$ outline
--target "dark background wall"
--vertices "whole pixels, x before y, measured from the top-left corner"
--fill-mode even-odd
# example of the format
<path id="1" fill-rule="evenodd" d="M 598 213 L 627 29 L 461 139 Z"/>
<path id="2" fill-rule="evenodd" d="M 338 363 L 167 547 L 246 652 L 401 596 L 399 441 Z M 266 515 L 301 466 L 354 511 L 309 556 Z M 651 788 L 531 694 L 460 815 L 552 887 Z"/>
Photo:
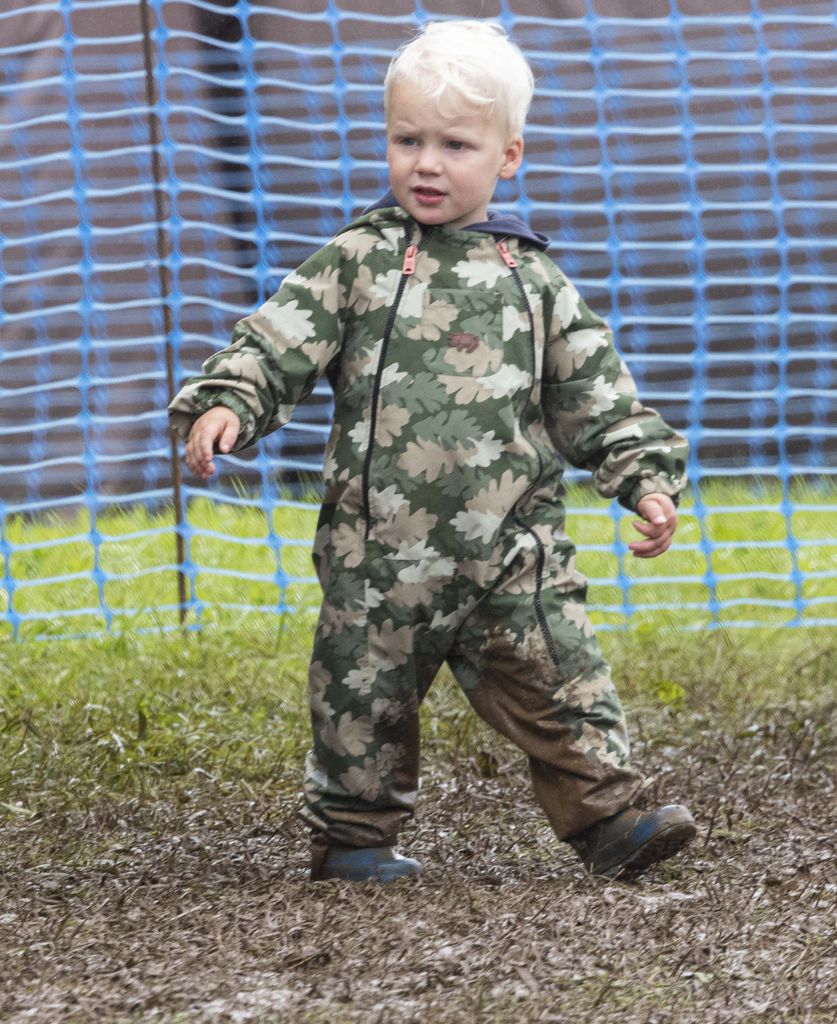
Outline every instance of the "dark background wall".
<path id="1" fill-rule="evenodd" d="M 818 474 L 835 467 L 835 290 L 837 207 L 835 29 L 833 3 L 724 0 L 558 1 L 425 2 L 427 15 L 503 17 L 534 66 L 539 86 L 527 134 L 527 164 L 518 182 L 497 193 L 555 239 L 552 253 L 600 313 L 610 318 L 645 397 L 694 440 L 697 471 Z M 84 495 L 156 501 L 168 494 L 165 349 L 139 3 L 47 11 L 13 0 L 0 16 L 4 54 L 0 82 L 0 499 L 18 510 L 74 504 Z M 380 83 L 392 51 L 414 31 L 416 5 L 405 0 L 334 3 L 296 0 L 265 5 L 241 22 L 235 5 L 165 2 L 155 23 L 154 61 L 163 139 L 165 238 L 174 282 L 172 343 L 180 378 L 225 341 L 235 320 L 273 290 L 284 275 L 382 190 L 386 185 Z M 321 391 L 299 412 L 294 425 L 243 458 L 227 461 L 224 480 L 295 482 L 318 467 L 329 398 Z"/>

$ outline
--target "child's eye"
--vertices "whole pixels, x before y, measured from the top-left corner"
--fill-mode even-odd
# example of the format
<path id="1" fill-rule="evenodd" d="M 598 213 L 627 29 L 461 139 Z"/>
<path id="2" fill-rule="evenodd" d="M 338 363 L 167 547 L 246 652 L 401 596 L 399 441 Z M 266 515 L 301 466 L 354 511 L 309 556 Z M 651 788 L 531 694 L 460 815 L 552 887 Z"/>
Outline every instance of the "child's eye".
<path id="1" fill-rule="evenodd" d="M 464 143 L 458 140 L 451 140 L 447 142 L 447 148 L 457 151 L 464 149 Z"/>
<path id="2" fill-rule="evenodd" d="M 416 139 L 412 137 L 406 136 L 401 136 L 396 139 L 396 141 L 399 145 L 406 146 L 416 146 Z"/>

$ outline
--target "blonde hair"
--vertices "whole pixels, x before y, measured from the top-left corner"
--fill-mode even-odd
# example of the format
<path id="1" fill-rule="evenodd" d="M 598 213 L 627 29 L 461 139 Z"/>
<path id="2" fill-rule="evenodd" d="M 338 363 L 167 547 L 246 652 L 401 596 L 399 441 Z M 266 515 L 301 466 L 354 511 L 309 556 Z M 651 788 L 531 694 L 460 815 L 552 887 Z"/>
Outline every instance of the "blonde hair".
<path id="1" fill-rule="evenodd" d="M 385 79 L 385 109 L 389 114 L 389 102 L 393 86 L 399 83 L 409 84 L 435 104 L 441 117 L 456 117 L 476 110 L 487 113 L 495 122 L 505 142 L 522 133 L 534 88 L 532 72 L 520 49 L 511 41 L 502 26 L 495 21 L 453 20 L 426 23 L 416 37 L 398 50 L 390 64 Z"/>

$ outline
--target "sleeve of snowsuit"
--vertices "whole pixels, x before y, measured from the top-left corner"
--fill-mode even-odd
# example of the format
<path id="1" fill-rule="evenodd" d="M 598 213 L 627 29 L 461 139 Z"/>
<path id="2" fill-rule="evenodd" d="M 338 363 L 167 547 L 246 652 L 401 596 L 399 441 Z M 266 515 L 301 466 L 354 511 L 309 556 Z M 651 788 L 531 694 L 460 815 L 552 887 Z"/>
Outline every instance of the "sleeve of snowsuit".
<path id="1" fill-rule="evenodd" d="M 235 326 L 232 343 L 203 363 L 201 375 L 188 381 L 169 405 L 170 424 L 181 438 L 187 438 L 194 420 L 212 407 L 224 404 L 240 418 L 240 430 L 233 450 L 241 450 L 288 422 L 297 403 L 306 398 L 340 349 L 345 290 L 341 282 L 341 251 L 332 243 L 319 251 L 286 278 L 277 293 Z"/>
<path id="2" fill-rule="evenodd" d="M 688 442 L 665 423 L 656 411 L 640 402 L 632 376 L 614 346 L 612 333 L 606 322 L 589 309 L 572 284 L 561 276 L 547 336 L 544 371 L 543 403 L 548 431 L 559 452 L 574 466 L 592 471 L 594 486 L 603 497 L 617 499 L 624 506 L 635 511 L 640 498 L 649 493 L 664 493 L 676 500 L 685 485 Z"/>

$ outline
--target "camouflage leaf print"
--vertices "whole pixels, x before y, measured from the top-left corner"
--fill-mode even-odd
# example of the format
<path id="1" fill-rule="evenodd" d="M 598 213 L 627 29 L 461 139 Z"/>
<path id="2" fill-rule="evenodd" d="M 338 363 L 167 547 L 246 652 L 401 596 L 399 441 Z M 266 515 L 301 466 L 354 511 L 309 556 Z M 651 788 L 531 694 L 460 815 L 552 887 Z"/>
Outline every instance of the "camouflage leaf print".
<path id="1" fill-rule="evenodd" d="M 630 803 L 640 779 L 628 764 L 628 740 L 620 704 L 585 611 L 586 581 L 577 568 L 574 546 L 564 533 L 562 458 L 589 470 L 600 493 L 634 509 L 643 495 L 655 491 L 676 496 L 685 484 L 686 442 L 639 400 L 633 381 L 613 345 L 611 333 L 541 250 L 521 238 L 506 238 L 511 268 L 489 232 L 440 228 L 424 231 L 396 206 L 361 217 L 286 278 L 278 293 L 237 325 L 231 345 L 205 362 L 202 375 L 186 384 L 170 405 L 171 422 L 184 439 L 196 417 L 219 402 L 234 410 L 242 423 L 235 449 L 246 447 L 287 421 L 295 405 L 326 375 L 335 393 L 335 413 L 324 465 L 325 490 L 313 555 L 324 593 L 310 670 L 313 746 L 306 763 L 303 817 L 324 842 L 374 846 L 392 842 L 416 803 L 419 760 L 418 707 L 441 664 L 447 661 L 478 713 L 527 752 L 536 794 L 558 836 L 567 837 Z M 419 246 L 412 274 L 402 273 L 407 245 Z"/>

